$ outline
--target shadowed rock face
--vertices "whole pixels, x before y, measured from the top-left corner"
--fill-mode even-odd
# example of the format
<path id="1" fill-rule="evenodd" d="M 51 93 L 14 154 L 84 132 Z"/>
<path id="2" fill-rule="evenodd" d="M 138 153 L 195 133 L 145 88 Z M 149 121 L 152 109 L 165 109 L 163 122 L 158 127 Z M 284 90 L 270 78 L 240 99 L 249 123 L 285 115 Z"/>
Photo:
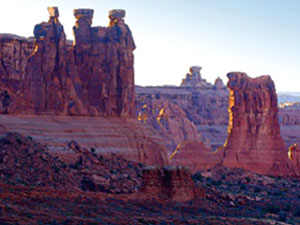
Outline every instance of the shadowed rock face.
<path id="1" fill-rule="evenodd" d="M 189 142 L 184 142 L 179 145 L 178 146 L 173 153 L 170 158 L 170 164 L 173 165 L 179 165 L 189 167 L 192 173 L 195 173 L 200 170 L 206 170 L 214 168 L 217 164 L 221 163 L 222 157 L 222 155 L 217 152 L 213 152 L 211 149 L 204 145 L 204 143 L 200 141 L 187 141 Z"/>
<path id="2" fill-rule="evenodd" d="M 179 166 L 167 166 L 163 167 L 154 166 L 150 167 L 143 168 L 142 186 L 142 190 L 145 194 L 149 194 L 157 196 L 166 197 L 170 198 L 176 201 L 187 201 L 191 200 L 197 196 L 199 197 L 204 195 L 203 190 L 196 188 L 192 179 L 190 171 L 187 168 Z"/>
<path id="3" fill-rule="evenodd" d="M 74 28 L 74 47 L 67 41 L 63 28 L 58 19 L 59 15 L 57 7 L 49 7 L 49 21 L 34 26 L 34 45 L 33 40 L 10 35 L 0 35 L 1 49 L 0 84 L 1 92 L 6 91 L 10 96 L 10 104 L 3 106 L 0 111 L 11 114 L 36 114 L 67 115 L 110 116 L 135 117 L 134 90 L 133 52 L 135 45 L 129 27 L 124 23 L 125 10 L 111 10 L 109 14 L 110 22 L 109 27 L 91 27 L 93 14 L 93 9 L 77 9 L 73 11 L 76 21 Z"/>
<path id="4" fill-rule="evenodd" d="M 293 174 L 287 155 L 286 146 L 280 135 L 280 129 L 278 119 L 277 97 L 274 84 L 270 76 L 263 76 L 253 79 L 247 76 L 245 73 L 234 72 L 228 74 L 229 81 L 227 85 L 230 89 L 229 113 L 228 137 L 225 146 L 225 156 L 223 164 L 228 167 L 237 167 L 263 174 L 284 176 Z"/>
<path id="5" fill-rule="evenodd" d="M 196 127 L 187 117 L 186 113 L 181 109 L 179 105 L 171 103 L 171 102 L 166 100 L 143 98 L 139 98 L 137 102 L 138 120 L 142 121 L 156 129 L 166 141 L 166 146 L 170 154 L 171 154 L 178 145 L 184 141 L 190 141 L 203 140 L 203 138 L 197 131 Z"/>

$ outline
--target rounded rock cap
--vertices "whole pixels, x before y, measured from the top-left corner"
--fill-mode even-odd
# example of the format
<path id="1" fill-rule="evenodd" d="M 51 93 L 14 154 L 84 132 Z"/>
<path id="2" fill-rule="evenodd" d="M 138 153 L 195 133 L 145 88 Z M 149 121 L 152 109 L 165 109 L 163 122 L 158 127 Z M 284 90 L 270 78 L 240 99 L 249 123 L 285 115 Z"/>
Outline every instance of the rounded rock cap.
<path id="1" fill-rule="evenodd" d="M 52 7 L 47 7 L 47 9 L 49 13 L 50 17 L 59 17 L 59 14 L 58 7 L 54 6 Z"/>
<path id="2" fill-rule="evenodd" d="M 191 67 L 190 68 L 190 72 L 193 73 L 200 73 L 200 70 L 203 68 L 198 66 L 193 66 Z"/>
<path id="3" fill-rule="evenodd" d="M 73 13 L 76 18 L 77 19 L 81 17 L 87 17 L 92 18 L 93 16 L 94 10 L 92 9 L 75 9 L 74 8 Z"/>
<path id="4" fill-rule="evenodd" d="M 114 10 L 110 10 L 109 13 L 109 18 L 112 19 L 121 19 L 125 17 L 126 13 L 126 11 L 122 9 L 112 9 Z"/>

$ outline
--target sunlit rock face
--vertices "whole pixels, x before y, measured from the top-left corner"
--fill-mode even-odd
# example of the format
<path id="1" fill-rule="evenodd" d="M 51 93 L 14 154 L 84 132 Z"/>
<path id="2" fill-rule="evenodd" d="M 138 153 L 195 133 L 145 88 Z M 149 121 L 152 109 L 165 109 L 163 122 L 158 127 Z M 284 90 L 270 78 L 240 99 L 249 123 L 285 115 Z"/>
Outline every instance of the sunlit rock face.
<path id="1" fill-rule="evenodd" d="M 73 11 L 76 21 L 74 28 L 74 40 L 73 47 L 66 39 L 64 29 L 59 20 L 58 7 L 48 7 L 49 21 L 34 26 L 34 40 L 11 35 L 0 35 L 1 49 L 0 83 L 1 93 L 10 99 L 1 105 L 1 112 L 12 114 L 34 114 L 59 115 L 112 116 L 135 117 L 133 54 L 135 46 L 129 27 L 124 22 L 125 10 L 113 10 L 109 12 L 110 23 L 108 27 L 92 27 L 93 9 L 77 9 Z"/>
<path id="2" fill-rule="evenodd" d="M 292 175 L 293 171 L 287 156 L 286 146 L 280 135 L 280 129 L 278 119 L 278 114 L 277 97 L 274 84 L 270 76 L 263 76 L 253 79 L 249 77 L 244 73 L 237 72 L 233 72 L 228 74 L 229 81 L 227 85 L 230 89 L 229 113 L 228 137 L 225 146 L 225 157 L 223 162 L 224 166 L 241 168 L 263 174 L 283 176 Z"/>

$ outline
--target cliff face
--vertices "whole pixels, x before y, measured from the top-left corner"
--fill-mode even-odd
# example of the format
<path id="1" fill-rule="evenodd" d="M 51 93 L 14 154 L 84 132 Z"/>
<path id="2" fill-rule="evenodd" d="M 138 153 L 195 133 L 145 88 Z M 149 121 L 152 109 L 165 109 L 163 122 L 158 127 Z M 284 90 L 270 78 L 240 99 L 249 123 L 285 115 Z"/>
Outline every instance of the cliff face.
<path id="1" fill-rule="evenodd" d="M 91 27 L 93 10 L 87 9 L 78 9 L 73 11 L 77 21 L 74 27 L 74 47 L 66 41 L 64 30 L 58 19 L 59 15 L 56 7 L 48 8 L 50 16 L 49 21 L 36 25 L 34 29 L 34 45 L 32 39 L 26 39 L 10 35 L 1 35 L 1 64 L 0 68 L 1 76 L 0 84 L 1 92 L 9 95 L 10 102 L 2 105 L 2 112 L 12 114 L 35 114 L 109 116 L 135 117 L 134 92 L 133 52 L 135 45 L 129 27 L 124 23 L 125 11 L 121 10 L 113 10 L 109 12 L 110 23 L 109 27 Z"/>
<path id="2" fill-rule="evenodd" d="M 225 146 L 225 156 L 223 164 L 228 167 L 237 167 L 263 174 L 284 176 L 293 174 L 287 155 L 286 147 L 284 142 L 280 135 L 280 129 L 278 119 L 277 97 L 274 84 L 269 75 L 253 79 L 242 73 L 228 73 L 229 80 L 228 85 L 230 89 L 229 113 L 228 137 Z"/>
<path id="3" fill-rule="evenodd" d="M 0 35 L 0 112 L 4 114 L 0 118 L 1 135 L 6 131 L 19 131 L 25 135 L 30 135 L 48 145 L 53 152 L 65 158 L 73 156 L 64 150 L 71 139 L 75 140 L 84 147 L 94 148 L 96 152 L 109 157 L 113 154 L 117 154 L 131 160 L 149 165 L 164 165 L 168 164 L 167 154 L 163 145 L 163 140 L 158 137 L 155 131 L 134 119 L 135 115 L 133 53 L 135 46 L 130 29 L 124 22 L 125 10 L 110 10 L 109 15 L 110 23 L 108 27 L 92 27 L 93 9 L 75 9 L 74 14 L 76 21 L 74 28 L 74 38 L 73 46 L 66 38 L 63 27 L 59 21 L 59 13 L 57 7 L 48 7 L 49 21 L 38 24 L 34 27 L 34 38 L 28 39 L 13 35 L 5 34 Z M 6 123 L 10 121 L 15 121 L 11 124 Z"/>

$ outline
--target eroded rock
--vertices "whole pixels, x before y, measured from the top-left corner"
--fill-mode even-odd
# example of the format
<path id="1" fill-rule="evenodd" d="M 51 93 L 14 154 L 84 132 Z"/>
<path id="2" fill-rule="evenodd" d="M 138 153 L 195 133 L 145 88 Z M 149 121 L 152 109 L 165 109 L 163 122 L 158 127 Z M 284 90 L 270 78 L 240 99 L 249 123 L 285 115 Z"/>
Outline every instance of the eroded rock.
<path id="1" fill-rule="evenodd" d="M 11 96 L 11 104 L 1 111 L 11 114 L 36 114 L 92 116 L 114 116 L 135 117 L 133 54 L 135 46 L 130 29 L 124 22 L 125 10 L 113 10 L 109 12 L 110 23 L 108 27 L 92 27 L 93 9 L 77 9 L 73 11 L 76 21 L 74 28 L 74 47 L 66 39 L 64 30 L 58 19 L 59 15 L 58 7 L 47 7 L 50 15 L 48 22 L 44 22 L 35 26 L 34 31 L 35 41 L 11 35 L 4 34 L 0 35 L 1 49 L 0 57 L 2 62 L 0 66 L 0 91 L 7 91 Z"/>
<path id="2" fill-rule="evenodd" d="M 201 191 L 197 192 L 193 181 L 191 178 L 191 173 L 187 168 L 178 166 L 173 166 L 159 167 L 147 167 L 143 169 L 143 182 L 142 191 L 147 194 L 170 198 L 176 201 L 187 201 L 191 200 L 197 196 Z"/>
<path id="3" fill-rule="evenodd" d="M 202 68 L 198 66 L 193 66 L 191 67 L 190 68 L 190 73 L 187 74 L 185 78 L 185 79 L 182 80 L 181 87 L 196 87 L 207 88 L 211 88 L 212 86 L 211 84 L 206 81 L 206 80 L 201 77 L 200 71 Z"/>
<path id="4" fill-rule="evenodd" d="M 286 148 L 285 144 L 280 135 L 280 129 L 278 119 L 278 114 L 277 97 L 274 84 L 270 76 L 263 76 L 253 79 L 249 77 L 244 73 L 234 72 L 228 74 L 229 81 L 227 85 L 230 89 L 229 114 L 228 137 L 224 146 L 225 150 L 225 157 L 223 162 L 224 166 L 231 167 L 241 168 L 262 174 L 278 176 L 286 176 L 293 175 L 294 173 L 288 160 Z"/>

